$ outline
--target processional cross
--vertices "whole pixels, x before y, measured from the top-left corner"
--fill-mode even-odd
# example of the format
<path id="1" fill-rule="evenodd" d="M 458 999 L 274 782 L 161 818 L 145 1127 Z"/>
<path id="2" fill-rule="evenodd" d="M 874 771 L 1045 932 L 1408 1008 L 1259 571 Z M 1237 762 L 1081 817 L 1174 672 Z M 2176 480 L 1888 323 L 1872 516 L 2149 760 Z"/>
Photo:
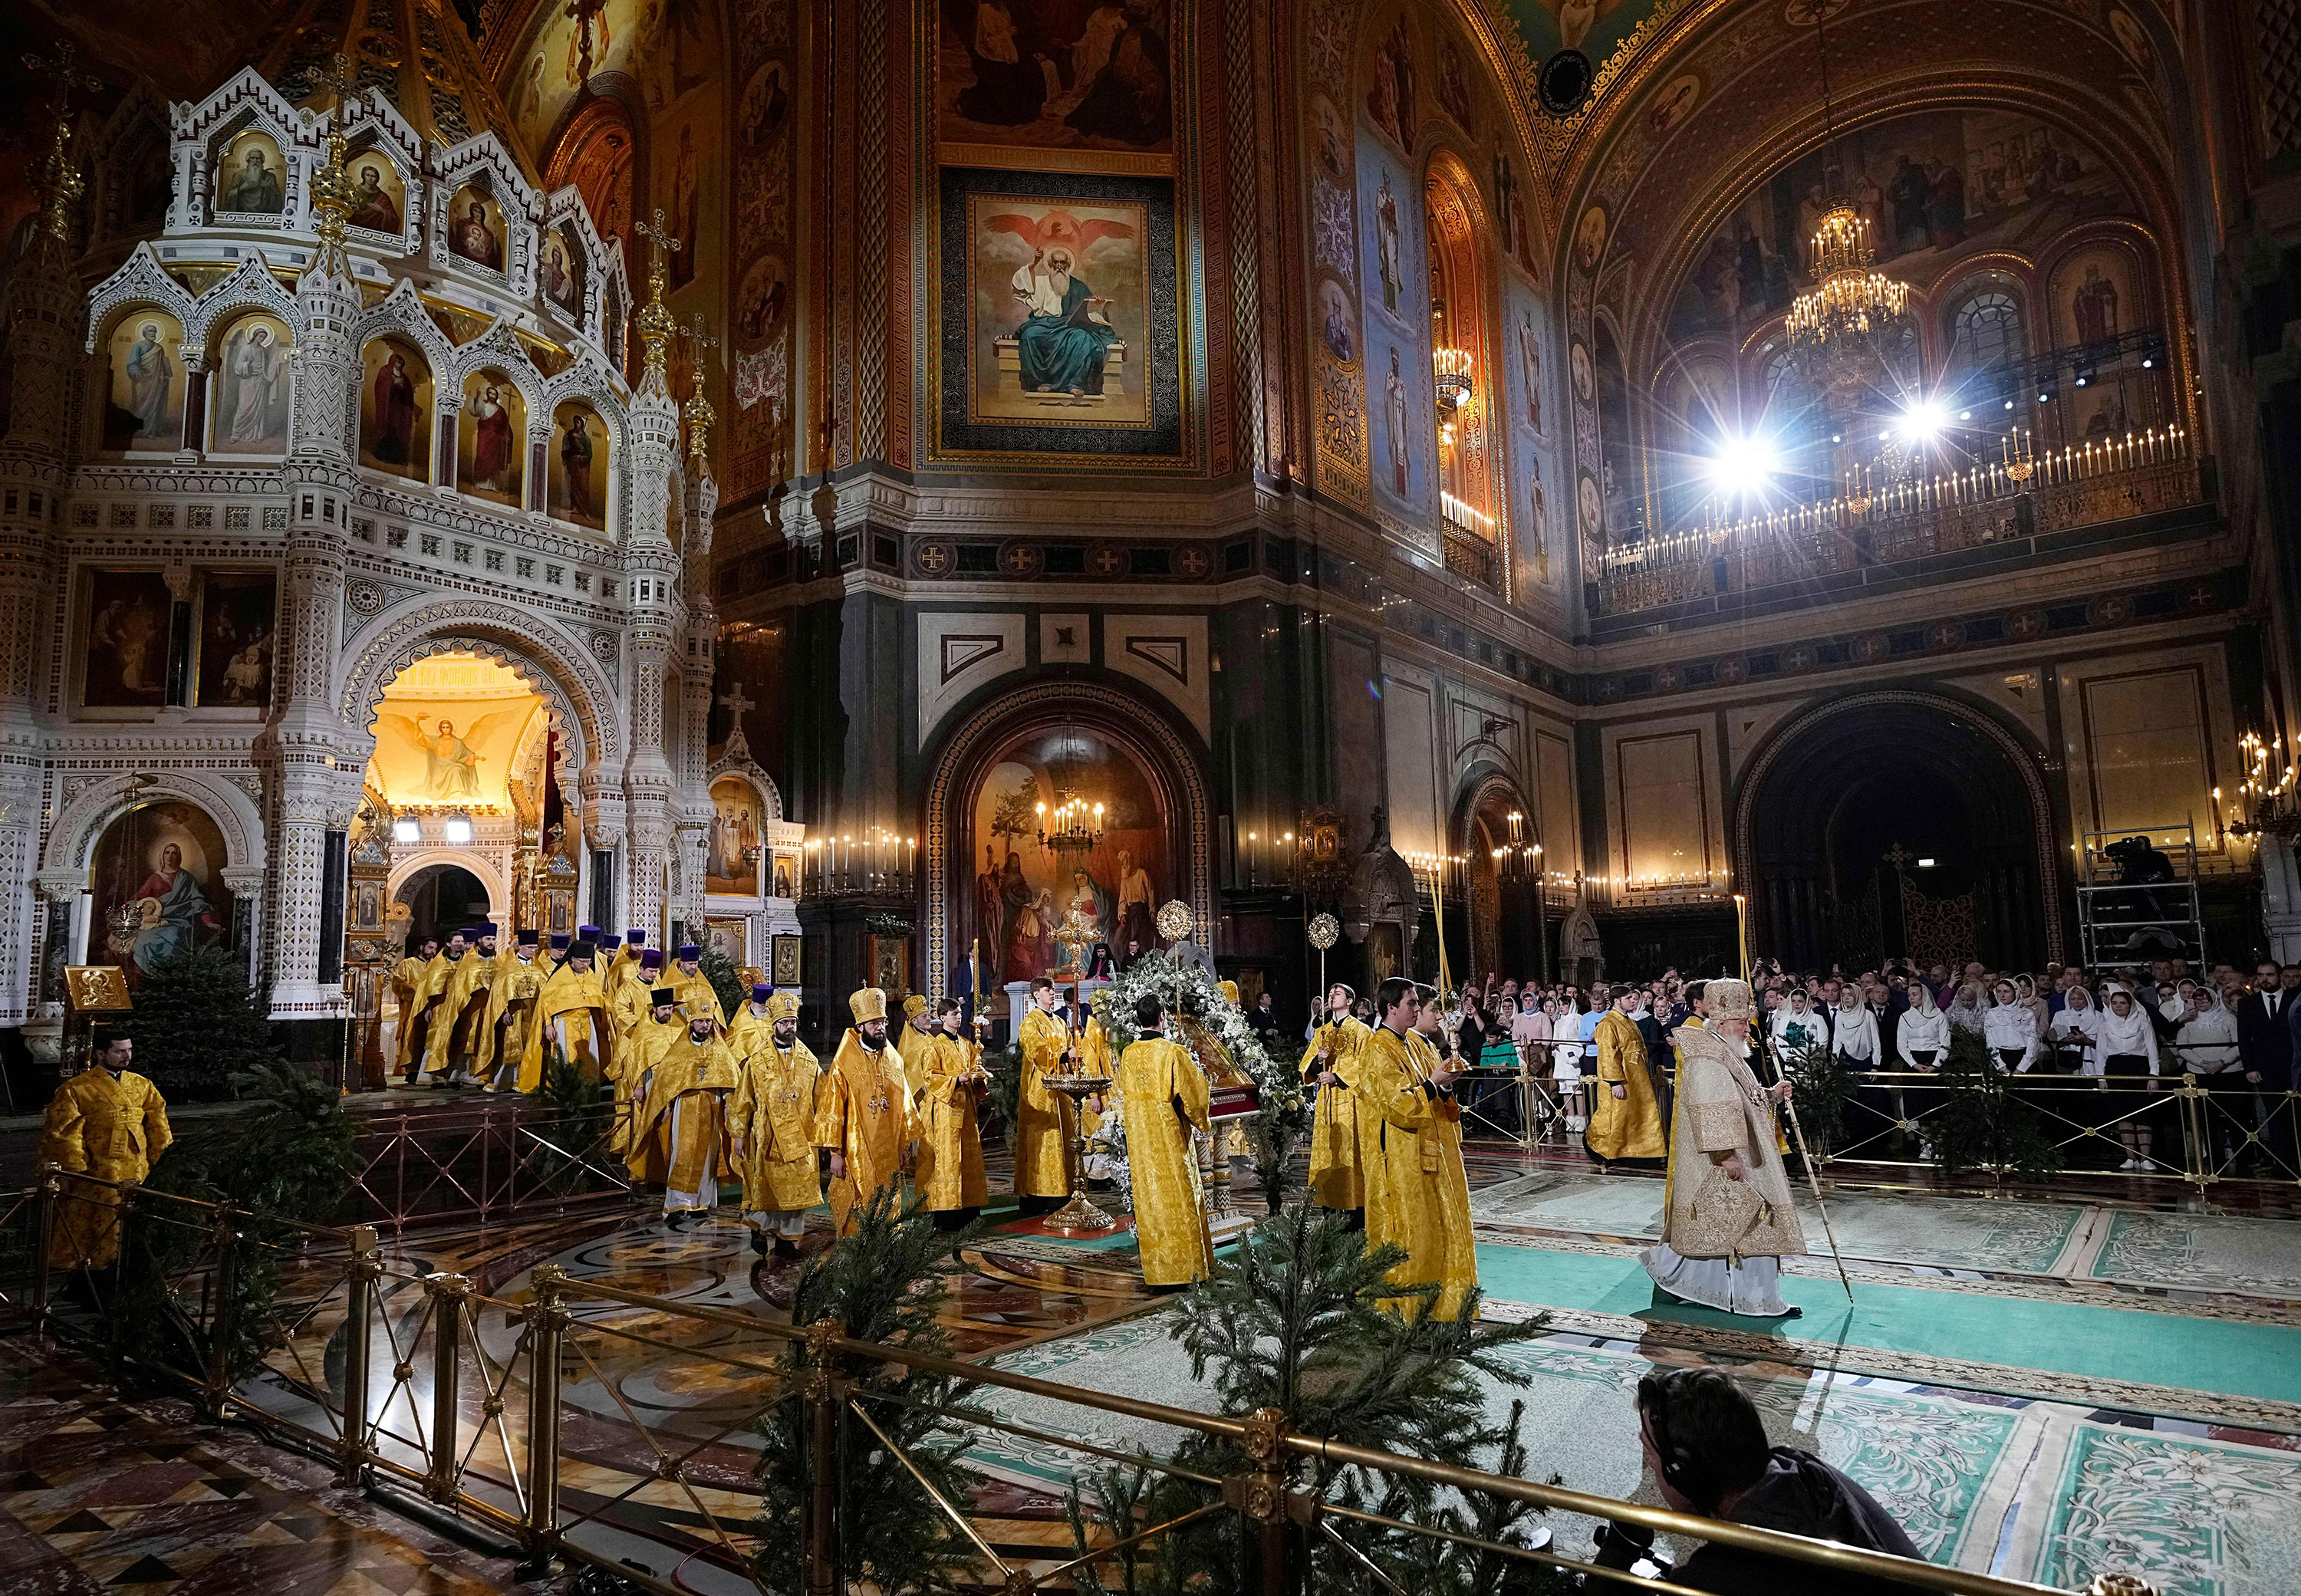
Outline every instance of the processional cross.
<path id="1" fill-rule="evenodd" d="M 587 85 L 594 58 L 592 38 L 592 23 L 607 8 L 607 0 L 569 0 L 563 14 L 575 21 L 577 28 L 575 47 L 577 61 L 576 87 Z M 602 29 L 602 45 L 607 42 L 608 35 L 603 23 Z"/>
<path id="2" fill-rule="evenodd" d="M 41 171 L 41 182 L 46 192 L 46 212 L 42 230 L 56 251 L 68 250 L 74 208 L 86 185 L 78 164 L 71 159 L 72 126 L 69 102 L 74 89 L 102 90 L 102 79 L 74 70 L 75 47 L 70 39 L 59 39 L 53 61 L 27 51 L 22 57 L 23 64 L 34 73 L 49 78 L 54 83 L 54 108 L 56 120 L 52 146 Z"/>

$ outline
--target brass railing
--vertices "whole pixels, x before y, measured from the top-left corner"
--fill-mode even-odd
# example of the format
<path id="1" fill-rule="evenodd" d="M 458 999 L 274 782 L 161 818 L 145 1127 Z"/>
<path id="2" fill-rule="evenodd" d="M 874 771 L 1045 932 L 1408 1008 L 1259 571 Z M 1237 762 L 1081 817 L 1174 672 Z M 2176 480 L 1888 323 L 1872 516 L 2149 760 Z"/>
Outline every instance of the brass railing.
<path id="1" fill-rule="evenodd" d="M 1067 1576 L 1216 1514 L 1239 1518 L 1250 1571 L 1237 1589 L 1293 1596 L 1309 1542 L 1341 1547 L 1384 1589 L 1394 1585 L 1343 1533 L 1360 1525 L 1584 1574 L 1619 1587 L 1694 1596 L 1688 1587 L 1566 1556 L 1542 1543 L 1496 1542 L 1327 1500 L 1317 1483 L 1341 1468 L 1393 1475 L 1925 1590 L 1977 1596 L 2041 1596 L 2050 1589 L 1297 1433 L 1276 1409 L 1227 1416 L 1041 1379 L 902 1345 L 854 1340 L 834 1321 L 796 1326 L 576 1278 L 549 1264 L 534 1268 L 526 1300 L 491 1298 L 460 1274 L 416 1271 L 384 1254 L 373 1229 L 303 1225 L 47 1167 L 9 1212 L 18 1225 L 32 1216 L 41 1250 L 22 1302 L 34 1331 L 71 1343 L 101 1342 L 106 1303 L 96 1301 L 92 1323 L 59 1309 L 48 1241 L 67 1225 L 86 1239 L 157 1224 L 201 1242 L 168 1289 L 198 1358 L 154 1361 L 146 1371 L 180 1380 L 211 1415 L 249 1422 L 281 1442 L 328 1456 L 346 1484 L 415 1492 L 521 1549 L 536 1569 L 563 1558 L 591 1563 L 663 1596 L 684 1596 L 677 1567 L 701 1558 L 768 1595 L 757 1564 L 756 1451 L 738 1440 L 785 1403 L 801 1403 L 808 1483 L 800 1532 L 806 1596 L 842 1596 L 842 1538 L 868 1528 L 843 1519 L 841 1431 L 851 1417 L 914 1475 L 986 1572 L 986 1587 L 1016 1593 L 1064 1586 Z M 958 1429 L 992 1429 L 1187 1482 L 1208 1494 L 1161 1524 L 1101 1524 L 1081 1555 L 1001 1556 L 966 1511 L 932 1488 L 874 1412 L 907 1401 Z M 919 1403 L 869 1377 L 893 1366 L 1228 1442 L 1242 1465 L 1226 1476 L 1014 1423 L 972 1406 Z M 232 1283 L 249 1266 L 279 1270 L 280 1291 L 257 1308 L 242 1303 Z M 259 1312 L 254 1369 L 231 1367 L 247 1311 Z M 2139 1578 L 2113 1574 L 2087 1587 L 2100 1596 L 2151 1596 Z M 659 1391 L 709 1391 L 709 1400 L 681 1407 L 639 1391 L 642 1371 Z M 662 1547 L 672 1572 L 654 1573 L 632 1561 L 633 1538 Z"/>
<path id="2" fill-rule="evenodd" d="M 615 1130 L 632 1109 L 626 1101 L 588 1114 L 565 1110 L 521 1094 L 450 1099 L 440 1103 L 362 1113 L 349 1214 L 392 1236 L 415 1226 L 558 1216 L 604 1199 L 616 1203 L 629 1199 L 630 1182 L 622 1159 L 607 1151 Z"/>
<path id="3" fill-rule="evenodd" d="M 1601 614 L 1615 615 L 1799 582 L 1991 545 L 2018 547 L 2023 540 L 2203 503 L 2207 496 L 2198 461 L 2187 456 L 2184 438 L 2146 455 L 2111 447 L 2045 460 L 2019 483 L 1996 472 L 1872 491 L 1720 525 L 1701 527 L 1607 550 L 1594 584 Z"/>

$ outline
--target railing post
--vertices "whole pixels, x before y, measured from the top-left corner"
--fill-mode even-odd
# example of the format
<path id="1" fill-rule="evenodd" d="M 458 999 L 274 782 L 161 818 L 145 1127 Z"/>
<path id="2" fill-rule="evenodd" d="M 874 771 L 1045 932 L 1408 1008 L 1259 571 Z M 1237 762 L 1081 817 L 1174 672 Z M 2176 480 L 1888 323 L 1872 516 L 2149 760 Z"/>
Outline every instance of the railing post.
<path id="1" fill-rule="evenodd" d="M 558 1496 L 560 1372 L 563 1341 L 569 1317 L 561 1298 L 566 1272 L 556 1265 L 540 1265 L 531 1272 L 536 1300 L 527 1315 L 530 1332 L 529 1421 L 527 1433 L 528 1511 L 525 1535 L 529 1572 L 543 1573 L 550 1567 L 556 1545 Z"/>
<path id="2" fill-rule="evenodd" d="M 355 1485 L 367 1463 L 368 1408 L 371 1374 L 374 1286 L 381 1269 L 377 1257 L 378 1239 L 375 1227 L 362 1225 L 350 1232 L 352 1258 L 347 1270 L 346 1368 L 339 1466 L 340 1478 L 347 1486 Z"/>
<path id="3" fill-rule="evenodd" d="M 234 1304 L 239 1265 L 238 1248 L 239 1235 L 228 1211 L 218 1214 L 213 1231 L 218 1257 L 213 1276 L 213 1302 L 210 1321 L 204 1395 L 210 1417 L 220 1421 L 224 1416 L 230 1388 L 230 1349 L 237 1332 L 238 1315 Z M 126 1221 L 131 1192 L 121 1191 L 115 1224 L 124 1249 Z"/>
<path id="4" fill-rule="evenodd" d="M 457 1491 L 458 1464 L 460 1342 L 471 1283 L 464 1277 L 450 1272 L 427 1275 L 424 1284 L 433 1307 L 433 1398 L 431 1442 L 433 1449 L 427 1474 L 427 1494 L 441 1504 L 452 1505 Z"/>
<path id="5" fill-rule="evenodd" d="M 45 1335 L 50 1314 L 53 1288 L 53 1255 L 61 1183 L 60 1166 L 50 1161 L 40 1166 L 38 1173 L 37 1197 L 38 1255 L 31 1307 L 31 1326 L 36 1335 Z"/>
<path id="6" fill-rule="evenodd" d="M 1241 1445 L 1252 1466 L 1251 1472 L 1228 1477 L 1223 1489 L 1226 1503 L 1241 1513 L 1250 1528 L 1254 1568 L 1252 1589 L 1260 1596 L 1294 1596 L 1298 1571 L 1293 1555 L 1295 1525 L 1292 1522 L 1285 1413 L 1266 1407 L 1246 1416 Z"/>
<path id="7" fill-rule="evenodd" d="M 2185 1177 L 2201 1191 L 2216 1181 L 2212 1155 L 2206 1094 L 2192 1071 L 2186 1069 L 2176 1090 L 2180 1095 L 2184 1141 Z"/>
<path id="8" fill-rule="evenodd" d="M 845 1336 L 845 1325 L 837 1320 L 820 1320 L 807 1327 L 810 1371 L 803 1395 L 809 1487 L 805 1520 L 805 1596 L 842 1596 L 843 1580 L 841 1569 L 839 1509 L 841 1491 L 839 1442 L 841 1411 L 846 1394 L 840 1358 L 833 1343 Z"/>

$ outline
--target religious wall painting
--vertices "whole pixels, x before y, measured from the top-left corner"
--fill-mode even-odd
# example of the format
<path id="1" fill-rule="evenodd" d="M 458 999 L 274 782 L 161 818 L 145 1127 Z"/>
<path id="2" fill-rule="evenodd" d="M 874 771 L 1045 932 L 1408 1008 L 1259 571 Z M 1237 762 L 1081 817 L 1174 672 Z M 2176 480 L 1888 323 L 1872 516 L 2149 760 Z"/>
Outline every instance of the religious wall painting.
<path id="1" fill-rule="evenodd" d="M 621 71 L 636 79 L 649 112 L 661 113 L 707 85 L 717 45 L 711 8 L 699 0 L 569 0 L 568 4 L 538 7 L 539 22 L 512 68 L 503 96 L 529 150 L 548 150 L 561 115 L 598 74 Z"/>
<path id="2" fill-rule="evenodd" d="M 547 453 L 547 501 L 549 514 L 557 519 L 598 531 L 606 531 L 611 446 L 605 422 L 589 403 L 580 400 L 565 400 L 554 410 L 552 436 Z"/>
<path id="3" fill-rule="evenodd" d="M 166 679 L 172 650 L 173 597 L 162 573 L 156 571 L 91 569 L 85 577 L 86 608 L 81 659 L 81 702 L 89 708 L 158 708 L 166 702 Z"/>
<path id="4" fill-rule="evenodd" d="M 547 230 L 541 237 L 537 281 L 544 297 L 571 322 L 581 318 L 584 297 L 585 255 L 571 228 L 564 224 Z"/>
<path id="5" fill-rule="evenodd" d="M 202 581 L 195 668 L 196 703 L 204 707 L 265 708 L 271 700 L 277 638 L 277 579 L 273 572 L 209 572 Z"/>
<path id="6" fill-rule="evenodd" d="M 286 453 L 289 425 L 289 359 L 293 336 L 287 323 L 276 315 L 260 312 L 241 316 L 222 331 L 214 364 L 209 419 L 209 452 L 216 455 L 272 457 Z"/>
<path id="7" fill-rule="evenodd" d="M 2152 324 L 2131 249 L 2118 244 L 2093 244 L 2074 251 L 2054 266 L 2050 283 L 2054 347 L 2064 350 L 2111 344 L 2115 338 Z M 2155 386 L 2129 389 L 2129 378 L 2146 378 L 2150 374 L 2129 370 L 2128 363 L 2104 353 L 2096 362 L 2085 386 L 2065 385 L 2060 397 L 2067 407 L 2060 421 L 2067 441 L 2078 443 L 2119 438 L 2155 419 Z"/>
<path id="8" fill-rule="evenodd" d="M 791 102 L 790 88 L 783 63 L 771 60 L 758 67 L 746 84 L 737 106 L 737 134 L 749 148 L 765 148 L 781 133 L 788 119 Z"/>
<path id="9" fill-rule="evenodd" d="M 505 271 L 506 257 L 506 233 L 504 215 L 497 198 L 482 185 L 469 182 L 456 191 L 448 205 L 447 245 L 449 253 L 473 264 L 499 273 Z"/>
<path id="10" fill-rule="evenodd" d="M 596 101 L 603 113 L 583 120 L 573 152 L 564 153 L 555 165 L 577 189 L 602 241 L 609 245 L 621 244 L 627 270 L 637 270 L 642 257 L 637 254 L 632 230 L 637 211 L 635 142 L 619 102 Z"/>
<path id="11" fill-rule="evenodd" d="M 1537 434 L 1544 432 L 1543 333 L 1535 303 L 1523 294 L 1512 295 L 1513 321 L 1506 334 L 1506 355 L 1511 362 L 1512 421 L 1521 422 Z"/>
<path id="12" fill-rule="evenodd" d="M 1638 25 L 1661 8 L 1661 0 L 1519 0 L 1508 9 L 1535 60 L 1541 61 L 1561 48 L 1573 48 L 1587 55 L 1594 65 L 1601 64 L 1634 34 Z"/>
<path id="13" fill-rule="evenodd" d="M 1602 256 L 1606 241 L 1609 218 L 1605 206 L 1594 204 L 1586 208 L 1576 228 L 1575 238 L 1576 258 L 1584 272 L 1591 272 L 1595 271 Z"/>
<path id="14" fill-rule="evenodd" d="M 793 899 L 801 869 L 801 856 L 796 849 L 778 849 L 774 852 L 769 895 L 779 899 Z"/>
<path id="15" fill-rule="evenodd" d="M 457 488 L 467 494 L 515 508 L 523 506 L 527 421 L 524 397 L 507 376 L 498 370 L 486 369 L 468 374 L 464 382 L 464 402 L 457 419 Z"/>
<path id="16" fill-rule="evenodd" d="M 1869 226 L 1878 261 L 1908 280 L 1933 280 L 1958 258 L 1983 251 L 2012 251 L 2034 259 L 2056 234 L 2089 217 L 2130 212 L 2126 188 L 2098 155 L 2061 130 L 2011 112 L 1919 113 L 1844 135 L 1837 142 L 1845 187 Z M 1821 153 L 1794 161 L 1757 185 L 1698 254 L 1673 303 L 1669 330 L 1676 340 L 1745 329 L 1785 310 L 1809 279 L 1811 239 L 1830 201 Z"/>
<path id="17" fill-rule="evenodd" d="M 757 792 L 747 781 L 724 775 L 712 784 L 710 794 L 713 807 L 707 853 L 706 888 L 708 892 L 749 897 L 760 895 L 762 842 L 766 818 Z"/>
<path id="18" fill-rule="evenodd" d="M 1371 53 L 1363 103 L 1369 122 L 1402 152 L 1412 155 L 1418 112 L 1417 54 L 1404 12 L 1400 12 Z"/>
<path id="19" fill-rule="evenodd" d="M 363 349 L 359 462 L 363 465 L 419 481 L 429 480 L 430 422 L 434 408 L 433 380 L 429 361 L 411 344 L 394 337 L 372 339 Z"/>
<path id="20" fill-rule="evenodd" d="M 804 940 L 799 934 L 778 933 L 773 937 L 769 980 L 780 990 L 796 990 L 802 982 L 801 959 Z"/>
<path id="21" fill-rule="evenodd" d="M 1595 394 L 1594 368 L 1586 342 L 1575 337 L 1569 346 L 1569 378 L 1575 399 L 1579 405 L 1588 406 L 1594 403 Z"/>
<path id="22" fill-rule="evenodd" d="M 1141 205 L 1091 205 L 1025 202 L 992 195 L 976 195 L 970 205 L 975 307 L 971 420 L 1023 419 L 1058 424 L 1078 422 L 1100 426 L 1144 424 L 1150 421 L 1150 395 L 1141 368 L 1150 290 L 1145 247 L 1148 216 Z"/>
<path id="23" fill-rule="evenodd" d="M 353 185 L 347 224 L 393 238 L 403 236 L 406 201 L 405 181 L 396 163 L 378 148 L 371 147 L 347 155 L 346 163 Z"/>
<path id="24" fill-rule="evenodd" d="M 285 208 L 286 165 L 278 141 L 268 133 L 253 128 L 229 139 L 218 155 L 214 182 L 214 210 L 219 214 L 280 215 Z"/>
<path id="25" fill-rule="evenodd" d="M 1026 981 L 1067 962 L 1063 934 L 1080 935 L 1082 952 L 1100 941 L 1123 957 L 1131 940 L 1143 950 L 1159 945 L 1152 918 L 1158 905 L 1180 893 L 1169 854 L 1169 820 L 1150 777 L 1129 752 L 1092 732 L 1068 731 L 1036 734 L 1023 740 L 988 770 L 972 804 L 968 937 L 978 944 L 991 984 Z M 1103 806 L 1101 839 L 1090 848 L 1052 853 L 1038 840 L 1044 825 L 1038 806 L 1053 808 L 1073 797 Z"/>
<path id="26" fill-rule="evenodd" d="M 546 713 L 544 702 L 518 674 L 499 662 L 474 654 L 453 652 L 419 659 L 396 677 L 375 708 L 375 746 L 368 778 L 396 808 L 460 808 L 475 814 L 509 812 L 512 768 L 534 717 Z"/>
<path id="27" fill-rule="evenodd" d="M 705 920 L 706 936 L 705 946 L 739 969 L 748 964 L 749 925 L 746 919 L 738 917 L 709 917 Z"/>
<path id="28" fill-rule="evenodd" d="M 1672 79 L 1658 92 L 1648 115 L 1649 126 L 1657 136 L 1665 138 L 1685 121 L 1701 100 L 1704 86 L 1702 75 L 1697 72 L 1685 72 Z"/>
<path id="29" fill-rule="evenodd" d="M 1522 435 L 1518 442 L 1521 467 L 1518 474 L 1523 502 L 1522 531 L 1517 541 L 1520 559 L 1535 583 L 1543 588 L 1555 587 L 1562 578 L 1562 564 L 1553 558 L 1552 512 L 1550 500 L 1549 478 L 1542 449 Z"/>
<path id="30" fill-rule="evenodd" d="M 755 347 L 770 340 L 782 327 L 789 304 L 789 288 L 784 265 L 779 255 L 766 254 L 751 262 L 743 277 L 736 302 L 735 330 L 738 345 Z"/>
<path id="31" fill-rule="evenodd" d="M 1339 187 L 1347 187 L 1349 180 L 1351 135 L 1349 122 L 1324 92 L 1313 92 L 1309 100 L 1313 155 L 1317 168 L 1328 181 Z"/>
<path id="32" fill-rule="evenodd" d="M 2155 53 L 2142 27 L 2129 13 L 2113 4 L 2106 13 L 2109 29 L 2118 46 L 2138 70 L 2146 74 L 2154 74 L 2155 63 Z"/>
<path id="33" fill-rule="evenodd" d="M 940 138 L 945 159 L 1008 165 L 1000 151 L 1067 151 L 1064 170 L 1163 171 L 1172 163 L 1174 87 L 1170 0 L 1085 0 L 1051 6 L 1028 0 L 941 0 L 936 87 Z"/>
<path id="34" fill-rule="evenodd" d="M 1594 551 L 1602 551 L 1604 545 L 1604 520 L 1602 494 L 1597 476 L 1586 469 L 1577 473 L 1577 526 L 1587 560 Z"/>
<path id="35" fill-rule="evenodd" d="M 1347 290 L 1338 280 L 1329 277 L 1321 279 L 1317 292 L 1321 339 L 1335 362 L 1349 364 L 1357 359 L 1357 308 Z"/>
<path id="36" fill-rule="evenodd" d="M 701 116 L 688 115 L 675 129 L 663 128 L 653 192 L 663 196 L 670 236 L 679 243 L 668 260 L 669 288 L 674 293 L 695 281 L 699 271 L 706 208 L 703 196 L 715 190 L 715 142 Z M 710 206 L 715 220 L 718 208 Z"/>
<path id="37" fill-rule="evenodd" d="M 221 945 L 230 933 L 232 898 L 222 878 L 229 859 L 221 831 L 206 812 L 189 803 L 168 800 L 139 806 L 113 821 L 97 840 L 90 864 L 91 914 L 88 940 L 90 960 L 121 965 L 130 990 L 138 990 L 149 974 L 194 947 Z"/>
<path id="38" fill-rule="evenodd" d="M 1476 136 L 1470 72 L 1463 53 L 1452 37 L 1443 37 L 1438 44 L 1436 96 L 1439 105 L 1467 135 Z"/>
<path id="39" fill-rule="evenodd" d="M 108 376 L 101 422 L 101 446 L 106 452 L 174 454 L 183 447 L 184 403 L 188 377 L 182 355 L 182 327 L 176 318 L 163 312 L 141 307 L 126 313 L 116 323 L 105 345 Z"/>

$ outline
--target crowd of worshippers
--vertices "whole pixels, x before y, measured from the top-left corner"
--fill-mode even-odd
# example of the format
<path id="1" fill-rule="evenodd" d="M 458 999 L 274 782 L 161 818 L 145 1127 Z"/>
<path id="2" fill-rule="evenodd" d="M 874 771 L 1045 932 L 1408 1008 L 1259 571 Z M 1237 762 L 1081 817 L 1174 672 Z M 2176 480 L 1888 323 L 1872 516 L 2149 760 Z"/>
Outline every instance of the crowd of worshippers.
<path id="1" fill-rule="evenodd" d="M 2286 1107 L 2301 1045 L 2301 966 L 2261 960 L 2249 976 L 2228 961 L 2201 967 L 2177 957 L 2096 972 L 2053 962 L 2036 973 L 1895 961 L 1863 973 L 1795 971 L 1761 957 L 1749 974 L 1759 1009 L 1753 1032 L 1774 1065 L 1818 1052 L 1853 1076 L 1937 1074 L 1958 1030 L 1979 1039 L 1988 1063 L 2009 1074 L 2089 1079 L 2098 1099 L 2088 1103 L 2037 1091 L 2061 1121 L 2102 1125 L 2111 1164 L 2129 1173 L 2176 1166 L 2170 1141 L 2180 1132 L 2169 1094 L 2187 1074 L 2214 1098 L 2210 1156 L 2222 1174 L 2297 1171 L 2293 1113 Z M 1462 1091 L 1475 1124 L 1492 1133 L 1582 1139 L 1601 1162 L 1660 1156 L 1628 1145 L 1606 1124 L 1620 1116 L 1608 1107 L 1645 1090 L 1655 1105 L 1654 1141 L 1667 1130 L 1674 1060 L 1671 1032 L 1703 1010 L 1703 982 L 1670 968 L 1653 979 L 1582 985 L 1489 976 L 1469 982 L 1443 1016 L 1471 1074 Z M 1897 1129 L 1911 1106 L 1880 1088 L 1856 1090 L 1854 1116 L 1892 1135 L 1895 1151 L 1918 1145 Z M 1283 1028 L 1266 993 L 1252 1019 L 1275 1040 Z M 1333 992 L 1308 1031 L 1328 1017 Z"/>

